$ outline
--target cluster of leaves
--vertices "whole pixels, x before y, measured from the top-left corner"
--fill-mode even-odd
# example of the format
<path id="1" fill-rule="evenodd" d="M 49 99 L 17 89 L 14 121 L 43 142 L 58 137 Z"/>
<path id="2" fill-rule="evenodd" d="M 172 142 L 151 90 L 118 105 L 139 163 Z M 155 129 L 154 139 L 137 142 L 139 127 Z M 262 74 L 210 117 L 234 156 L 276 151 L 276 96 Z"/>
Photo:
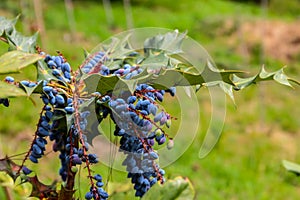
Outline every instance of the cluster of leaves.
<path id="1" fill-rule="evenodd" d="M 285 75 L 282 69 L 271 73 L 266 72 L 264 68 L 257 74 L 248 78 L 242 78 L 236 75 L 243 72 L 234 70 L 228 70 L 218 69 L 213 63 L 209 56 L 205 56 L 205 65 L 200 67 L 196 66 L 184 59 L 181 47 L 186 38 L 186 34 L 179 33 L 178 30 L 164 34 L 160 34 L 146 39 L 142 49 L 134 49 L 130 42 L 130 35 L 121 39 L 112 37 L 109 43 L 102 44 L 92 53 L 87 55 L 86 59 L 73 75 L 76 81 L 70 83 L 70 88 L 79 87 L 87 94 L 99 93 L 103 96 L 113 92 L 116 96 L 123 91 L 127 91 L 133 93 L 137 85 L 145 83 L 157 89 L 167 89 L 171 87 L 190 86 L 197 91 L 203 87 L 219 87 L 234 100 L 233 90 L 240 90 L 259 82 L 269 80 L 274 80 L 284 85 L 291 86 L 290 82 L 299 83 Z M 43 94 L 43 80 L 50 81 L 61 84 L 61 80 L 54 76 L 43 60 L 45 56 L 36 51 L 36 34 L 30 37 L 26 37 L 15 30 L 16 19 L 11 20 L 0 17 L 0 40 L 8 44 L 9 46 L 8 52 L 0 56 L 0 74 L 6 74 L 17 73 L 24 68 L 33 64 L 36 66 L 37 75 L 37 79 L 32 81 L 39 83 L 36 86 L 30 87 L 20 84 L 9 84 L 4 81 L 0 81 L 0 99 L 22 96 L 30 96 L 34 94 Z M 105 75 L 98 73 L 83 73 L 81 67 L 93 57 L 93 53 L 104 52 L 107 58 L 101 61 L 103 65 L 107 66 L 111 71 L 119 69 L 122 64 L 127 63 L 139 67 L 144 71 L 128 80 L 121 76 Z M 38 197 L 45 191 L 51 191 L 51 198 L 57 195 L 53 185 L 49 186 L 40 183 L 36 176 L 24 179 L 22 179 L 34 185 L 31 196 Z M 0 171 L 4 171 L 15 180 L 20 174 L 20 169 L 24 166 L 15 164 L 7 158 L 0 160 Z M 178 191 L 185 190 L 181 188 L 190 188 L 190 184 L 184 179 L 178 179 L 169 183 L 167 182 L 165 187 L 174 188 Z M 88 142 L 92 143 L 93 138 L 99 134 L 98 129 L 93 128 L 92 123 L 89 124 L 87 137 Z M 70 131 L 70 123 L 74 116 L 68 115 L 61 126 L 67 127 L 66 133 Z M 95 98 L 91 96 L 90 100 L 80 106 L 81 109 L 91 106 L 95 103 Z M 157 194 L 151 193 L 147 193 L 145 197 L 153 198 L 157 198 Z M 97 123 L 101 123 L 103 117 L 98 113 L 98 119 Z M 164 199 L 172 199 L 173 197 L 166 198 Z M 176 194 L 182 194 L 180 191 Z M 162 196 L 165 192 L 160 193 Z M 192 194 L 190 191 L 188 195 Z"/>

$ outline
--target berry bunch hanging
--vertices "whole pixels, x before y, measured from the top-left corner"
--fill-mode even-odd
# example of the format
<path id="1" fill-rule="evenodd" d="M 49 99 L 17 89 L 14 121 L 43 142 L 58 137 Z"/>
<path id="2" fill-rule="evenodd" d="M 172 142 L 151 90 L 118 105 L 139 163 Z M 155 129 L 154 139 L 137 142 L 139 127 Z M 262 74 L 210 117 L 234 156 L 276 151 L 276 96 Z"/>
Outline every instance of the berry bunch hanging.
<path id="1" fill-rule="evenodd" d="M 182 56 L 183 51 L 181 47 L 186 38 L 186 34 L 181 34 L 177 31 L 156 35 L 145 40 L 143 46 L 137 49 L 132 49 L 128 34 L 122 38 L 112 38 L 111 44 L 104 43 L 86 57 L 83 63 L 77 68 L 71 66 L 60 52 L 56 55 L 52 56 L 35 47 L 36 35 L 26 38 L 15 30 L 15 20 L 0 18 L 0 40 L 9 45 L 9 51 L 0 57 L 0 74 L 8 75 L 0 82 L 0 103 L 6 107 L 10 107 L 10 98 L 21 96 L 39 95 L 40 99 L 43 104 L 35 132 L 26 154 L 21 164 L 17 164 L 7 158 L 0 159 L 1 171 L 5 171 L 15 180 L 20 176 L 23 182 L 29 182 L 34 186 L 31 195 L 42 199 L 60 200 L 76 198 L 75 191 L 76 187 L 75 180 L 80 165 L 87 171 L 87 177 L 90 187 L 85 193 L 84 198 L 97 200 L 110 198 L 105 188 L 106 184 L 101 175 L 94 170 L 101 161 L 96 154 L 90 152 L 90 146 L 94 137 L 99 135 L 98 127 L 105 118 L 110 118 L 115 125 L 113 132 L 115 137 L 119 138 L 118 149 L 126 156 L 122 163 L 125 168 L 132 183 L 137 197 L 142 197 L 156 184 L 162 184 L 166 181 L 164 176 L 166 172 L 158 165 L 159 153 L 156 148 L 161 145 L 171 149 L 174 144 L 173 138 L 174 134 L 169 132 L 173 117 L 161 105 L 166 95 L 176 96 L 176 87 L 185 86 L 195 86 L 196 92 L 202 87 L 219 87 L 233 99 L 233 89 L 240 90 L 252 84 L 266 80 L 274 80 L 282 84 L 290 86 L 290 82 L 300 83 L 285 75 L 282 69 L 268 74 L 262 67 L 261 73 L 249 78 L 241 78 L 234 74 L 239 71 L 227 71 L 216 68 L 208 55 L 201 56 L 206 58 L 202 67 L 195 66 Z M 58 172 L 62 180 L 61 189 L 56 189 L 55 184 L 50 186 L 42 184 L 28 167 L 28 161 L 38 165 L 45 155 L 47 150 L 55 152 L 60 159 L 60 168 Z M 36 67 L 37 75 L 37 80 L 16 80 L 9 74 L 17 72 L 33 63 Z"/>

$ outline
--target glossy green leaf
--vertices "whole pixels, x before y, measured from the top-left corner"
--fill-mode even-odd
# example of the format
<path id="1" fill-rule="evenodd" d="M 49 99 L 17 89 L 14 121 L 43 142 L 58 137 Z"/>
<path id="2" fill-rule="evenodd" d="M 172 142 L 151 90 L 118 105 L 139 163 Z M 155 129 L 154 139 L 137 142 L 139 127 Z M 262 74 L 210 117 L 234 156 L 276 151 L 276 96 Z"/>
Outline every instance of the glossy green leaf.
<path id="1" fill-rule="evenodd" d="M 299 164 L 285 160 L 284 161 L 283 159 L 282 164 L 286 170 L 296 174 L 296 175 L 300 175 L 300 164 Z"/>
<path id="2" fill-rule="evenodd" d="M 10 51 L 0 56 L 0 74 L 4 74 L 13 73 L 19 72 L 21 69 L 26 67 L 40 60 L 44 57 L 38 54 L 26 53 L 21 51 L 15 50 L 17 51 Z"/>
<path id="3" fill-rule="evenodd" d="M 22 96 L 26 96 L 26 92 L 25 94 L 24 90 L 20 89 L 18 86 L 6 83 L 7 82 L 0 81 L 0 97 L 3 98 L 13 97 Z"/>
<path id="4" fill-rule="evenodd" d="M 156 184 L 152 187 L 150 189 L 143 197 L 142 199 L 145 200 L 175 200 L 173 199 L 180 200 L 193 200 L 195 195 L 195 192 L 193 187 L 191 183 L 187 178 L 177 177 L 175 179 L 171 180 L 169 180 L 162 185 L 160 184 Z"/>

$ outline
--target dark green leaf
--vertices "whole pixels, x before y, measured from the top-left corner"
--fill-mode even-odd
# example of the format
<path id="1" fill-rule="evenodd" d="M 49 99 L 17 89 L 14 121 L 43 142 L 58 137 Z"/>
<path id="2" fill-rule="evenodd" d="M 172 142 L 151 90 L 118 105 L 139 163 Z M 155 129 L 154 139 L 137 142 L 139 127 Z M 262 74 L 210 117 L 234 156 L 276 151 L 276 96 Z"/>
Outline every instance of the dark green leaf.
<path id="1" fill-rule="evenodd" d="M 15 50 L 17 51 L 11 51 L 4 54 L 0 57 L 0 74 L 4 74 L 11 73 L 19 72 L 21 69 L 26 67 L 40 60 L 44 57 L 38 54 L 26 53 L 21 51 Z"/>
<path id="2" fill-rule="evenodd" d="M 173 199 L 180 200 L 193 200 L 195 195 L 195 192 L 193 187 L 191 183 L 187 178 L 177 177 L 173 180 L 169 180 L 162 185 L 161 184 L 157 184 L 150 188 L 150 190 L 146 193 L 142 199 L 145 200 L 175 200 Z"/>

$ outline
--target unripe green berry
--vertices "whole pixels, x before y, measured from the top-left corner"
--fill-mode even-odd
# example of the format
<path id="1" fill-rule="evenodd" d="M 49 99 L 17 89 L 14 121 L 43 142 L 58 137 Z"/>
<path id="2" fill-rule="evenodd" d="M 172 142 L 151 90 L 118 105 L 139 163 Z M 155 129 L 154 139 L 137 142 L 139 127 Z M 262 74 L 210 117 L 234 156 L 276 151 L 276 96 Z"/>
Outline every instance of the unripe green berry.
<path id="1" fill-rule="evenodd" d="M 76 166 L 73 166 L 72 165 L 71 170 L 73 173 L 77 173 L 78 169 Z"/>
<path id="2" fill-rule="evenodd" d="M 169 139 L 167 145 L 167 149 L 169 149 L 169 150 L 173 148 L 174 144 L 174 143 L 173 139 Z"/>
<path id="3" fill-rule="evenodd" d="M 168 119 L 166 122 L 166 125 L 169 129 L 171 126 L 171 119 Z"/>
<path id="4" fill-rule="evenodd" d="M 158 136 L 162 135 L 162 133 L 161 129 L 158 129 L 155 131 L 155 135 Z"/>

